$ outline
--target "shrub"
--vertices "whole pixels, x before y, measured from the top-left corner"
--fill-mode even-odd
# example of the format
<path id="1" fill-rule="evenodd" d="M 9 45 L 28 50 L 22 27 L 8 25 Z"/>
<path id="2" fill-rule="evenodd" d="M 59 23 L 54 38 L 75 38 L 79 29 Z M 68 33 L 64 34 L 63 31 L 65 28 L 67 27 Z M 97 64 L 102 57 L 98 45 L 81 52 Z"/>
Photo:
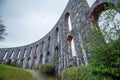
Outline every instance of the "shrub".
<path id="1" fill-rule="evenodd" d="M 48 74 L 56 72 L 55 71 L 54 66 L 50 64 L 44 64 L 40 66 L 40 71 L 45 74 Z"/>
<path id="2" fill-rule="evenodd" d="M 96 77 L 91 75 L 91 74 L 88 70 L 89 67 L 87 66 L 81 66 L 77 67 L 73 67 L 65 69 L 62 71 L 62 80 L 100 80 L 96 78 L 98 77 Z"/>
<path id="3" fill-rule="evenodd" d="M 101 47 L 94 50 L 94 53 L 92 54 L 90 63 L 91 65 L 90 69 L 93 75 L 100 76 L 106 79 L 107 80 L 119 80 L 120 78 L 120 39 L 113 41 L 112 42 L 107 44 L 106 46 L 101 48 Z"/>

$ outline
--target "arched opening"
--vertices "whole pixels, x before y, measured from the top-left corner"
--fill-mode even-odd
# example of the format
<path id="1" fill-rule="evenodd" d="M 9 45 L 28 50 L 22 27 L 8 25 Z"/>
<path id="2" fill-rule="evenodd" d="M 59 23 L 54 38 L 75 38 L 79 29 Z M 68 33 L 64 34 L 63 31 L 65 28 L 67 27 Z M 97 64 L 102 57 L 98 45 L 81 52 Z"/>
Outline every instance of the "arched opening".
<path id="1" fill-rule="evenodd" d="M 74 40 L 73 38 L 71 42 L 72 54 L 74 56 L 76 56 L 75 44 Z"/>
<path id="2" fill-rule="evenodd" d="M 24 59 L 21 59 L 20 66 L 22 69 L 24 64 Z"/>
<path id="3" fill-rule="evenodd" d="M 35 56 L 37 54 L 38 50 L 38 44 L 36 44 Z"/>
<path id="4" fill-rule="evenodd" d="M 65 18 L 66 26 L 67 26 L 69 31 L 73 30 L 72 29 L 72 24 L 70 14 L 68 11 L 65 16 Z"/>
<path id="5" fill-rule="evenodd" d="M 18 65 L 18 60 L 16 59 L 13 65 L 17 67 Z"/>
<path id="6" fill-rule="evenodd" d="M 11 65 L 11 59 L 8 59 L 6 63 L 7 65 Z"/>
<path id="7" fill-rule="evenodd" d="M 36 64 L 37 57 L 35 56 L 34 56 L 32 64 L 32 68 L 35 68 Z"/>
<path id="8" fill-rule="evenodd" d="M 46 63 L 49 63 L 50 59 L 50 54 L 51 53 L 47 52 L 46 57 Z"/>
<path id="9" fill-rule="evenodd" d="M 101 4 L 95 7 L 92 12 L 90 17 L 91 19 L 92 24 L 96 23 L 97 22 L 98 22 L 99 17 L 102 12 L 106 10 L 106 7 L 104 6 L 109 6 L 114 4 L 108 3 L 101 3 Z"/>
<path id="10" fill-rule="evenodd" d="M 28 58 L 27 61 L 27 68 L 30 68 L 30 58 Z"/>
<path id="11" fill-rule="evenodd" d="M 50 43 L 51 37 L 49 35 L 48 40 L 48 50 L 50 47 Z"/>
<path id="12" fill-rule="evenodd" d="M 8 52 L 6 51 L 4 56 L 3 59 L 4 60 L 5 60 L 8 54 Z"/>
<path id="13" fill-rule="evenodd" d="M 55 32 L 56 36 L 56 42 L 59 43 L 59 30 L 60 29 L 56 28 L 56 34 Z"/>
<path id="14" fill-rule="evenodd" d="M 31 57 L 32 53 L 33 48 L 31 46 L 30 48 L 30 55 Z"/>
<path id="15" fill-rule="evenodd" d="M 43 40 L 42 45 L 41 51 L 43 54 L 44 50 L 44 42 Z"/>
<path id="16" fill-rule="evenodd" d="M 14 53 L 14 52 L 13 50 L 10 58 L 11 59 L 13 59 Z"/>
<path id="17" fill-rule="evenodd" d="M 42 54 L 40 57 L 40 64 L 42 64 L 43 56 Z"/>
<path id="18" fill-rule="evenodd" d="M 18 54 L 17 59 L 19 59 L 21 52 L 21 50 L 18 50 Z"/>
<path id="19" fill-rule="evenodd" d="M 24 59 L 26 57 L 27 53 L 26 47 L 24 50 Z"/>
<path id="20" fill-rule="evenodd" d="M 55 48 L 55 62 L 58 63 L 59 61 L 59 49 L 57 45 Z"/>
<path id="21" fill-rule="evenodd" d="M 118 12 L 114 9 L 114 5 L 110 3 L 103 3 L 101 4 L 94 8 L 94 9 L 91 15 L 91 22 L 93 23 L 91 23 L 93 27 L 96 26 L 97 26 L 100 31 L 101 31 L 101 35 L 105 37 L 103 37 L 104 39 L 104 41 L 108 43 L 109 42 L 112 40 L 116 40 L 118 37 L 117 32 L 118 34 L 118 30 L 120 30 L 120 21 L 119 16 L 120 18 L 120 13 Z"/>
<path id="22" fill-rule="evenodd" d="M 67 37 L 67 49 L 68 55 L 72 57 L 72 56 L 76 56 L 75 46 L 73 37 L 70 35 Z"/>
<path id="23" fill-rule="evenodd" d="M 107 10 L 102 12 L 99 18 L 98 23 L 98 24 L 103 36 L 104 36 L 104 38 L 107 43 L 111 41 L 111 40 L 115 40 L 118 39 L 119 35 L 118 36 L 118 32 L 120 29 L 120 13 L 118 12 L 114 9 L 109 9 Z"/>
<path id="24" fill-rule="evenodd" d="M 58 72 L 59 62 L 59 49 L 57 45 L 55 48 L 55 60 L 56 72 Z"/>

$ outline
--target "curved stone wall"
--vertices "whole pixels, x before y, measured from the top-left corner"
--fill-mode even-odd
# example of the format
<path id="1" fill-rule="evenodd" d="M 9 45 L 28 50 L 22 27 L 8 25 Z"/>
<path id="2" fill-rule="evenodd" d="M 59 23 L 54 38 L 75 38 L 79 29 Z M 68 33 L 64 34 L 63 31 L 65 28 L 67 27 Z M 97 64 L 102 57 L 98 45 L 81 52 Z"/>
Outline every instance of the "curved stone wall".
<path id="1" fill-rule="evenodd" d="M 56 73 L 57 71 L 59 75 L 64 68 L 66 68 L 70 66 L 74 66 L 87 65 L 88 63 L 88 59 L 87 57 L 89 53 L 83 49 L 85 48 L 83 47 L 86 43 L 83 42 L 83 40 L 87 39 L 87 34 L 85 33 L 89 30 L 92 20 L 92 16 L 94 16 L 93 20 L 97 20 L 99 8 L 100 8 L 100 11 L 102 11 L 105 9 L 98 7 L 96 7 L 103 3 L 108 3 L 109 0 L 97 0 L 90 9 L 86 0 L 69 0 L 69 1 L 63 13 L 58 21 L 51 31 L 41 39 L 34 43 L 27 45 L 19 47 L 9 48 L 1 48 L 0 51 L 0 62 L 5 64 L 14 65 L 15 65 L 22 68 L 36 68 L 43 64 L 49 63 L 54 65 L 56 68 Z M 72 29 L 70 29 L 69 19 L 71 19 L 71 21 Z M 115 3 L 116 5 L 117 0 L 112 0 L 114 5 Z M 74 45 L 75 51 L 73 52 L 72 42 Z M 80 48 L 81 47 L 83 48 Z"/>

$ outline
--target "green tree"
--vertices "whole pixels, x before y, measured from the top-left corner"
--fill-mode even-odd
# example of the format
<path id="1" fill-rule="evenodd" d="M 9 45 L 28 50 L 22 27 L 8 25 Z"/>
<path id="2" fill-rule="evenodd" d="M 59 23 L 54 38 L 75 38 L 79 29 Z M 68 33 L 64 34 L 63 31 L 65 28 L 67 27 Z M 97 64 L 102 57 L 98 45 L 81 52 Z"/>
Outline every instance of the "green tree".
<path id="1" fill-rule="evenodd" d="M 3 22 L 0 18 L 0 40 L 4 40 L 6 35 L 8 34 L 4 31 L 6 31 L 5 27 L 6 28 L 3 24 Z"/>

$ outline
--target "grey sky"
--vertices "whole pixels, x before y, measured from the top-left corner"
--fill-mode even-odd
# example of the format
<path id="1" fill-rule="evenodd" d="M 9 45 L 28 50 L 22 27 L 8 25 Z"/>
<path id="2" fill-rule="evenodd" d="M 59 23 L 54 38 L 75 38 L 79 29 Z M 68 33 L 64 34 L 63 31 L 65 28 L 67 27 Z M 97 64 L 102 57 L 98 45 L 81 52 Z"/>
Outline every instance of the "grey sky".
<path id="1" fill-rule="evenodd" d="M 4 41 L 0 42 L 0 47 L 11 47 L 20 46 L 24 45 L 29 44 L 38 40 L 48 33 L 53 27 L 56 23 L 61 15 L 68 1 L 69 0 L 0 0 L 0 16 L 2 16 L 2 20 L 3 20 L 6 27 L 6 31 L 8 34 L 8 35 Z M 91 6 L 94 2 L 96 0 L 88 0 L 89 5 Z"/>

